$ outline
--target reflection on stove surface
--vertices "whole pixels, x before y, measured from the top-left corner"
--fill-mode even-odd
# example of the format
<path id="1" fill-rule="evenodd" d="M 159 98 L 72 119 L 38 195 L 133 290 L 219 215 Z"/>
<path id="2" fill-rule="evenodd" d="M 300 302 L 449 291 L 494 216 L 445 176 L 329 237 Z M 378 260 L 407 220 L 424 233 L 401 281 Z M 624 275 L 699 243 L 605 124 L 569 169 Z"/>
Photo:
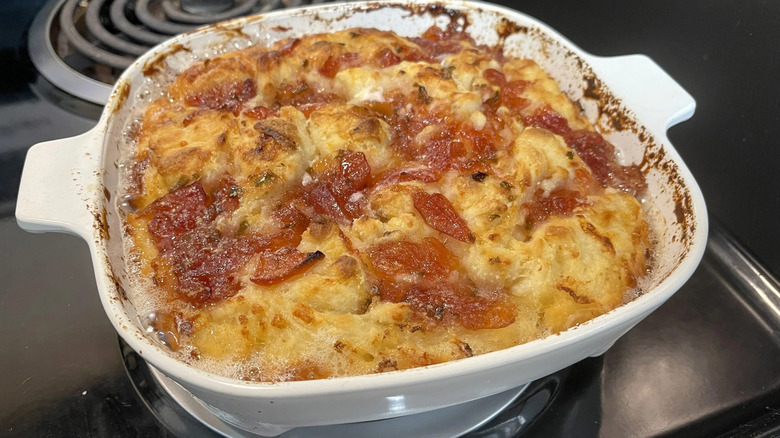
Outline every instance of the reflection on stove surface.
<path id="1" fill-rule="evenodd" d="M 455 406 L 419 414 L 369 422 L 293 429 L 279 436 L 285 438 L 320 438 L 350 436 L 394 437 L 415 436 L 451 436 L 504 438 L 515 437 L 525 432 L 547 409 L 557 397 L 564 381 L 569 378 L 570 368 L 527 385 L 492 396 Z M 227 424 L 203 407 L 190 393 L 155 369 L 151 367 L 120 338 L 119 343 L 126 370 L 134 387 L 144 403 L 164 426 L 177 436 L 230 436 L 251 437 L 258 436 Z M 590 372 L 580 373 L 575 381 L 594 380 L 600 368 L 601 359 L 588 360 Z M 597 405 L 590 403 L 587 412 L 575 409 L 570 410 L 576 415 L 586 415 L 589 420 L 597 418 L 600 411 Z"/>

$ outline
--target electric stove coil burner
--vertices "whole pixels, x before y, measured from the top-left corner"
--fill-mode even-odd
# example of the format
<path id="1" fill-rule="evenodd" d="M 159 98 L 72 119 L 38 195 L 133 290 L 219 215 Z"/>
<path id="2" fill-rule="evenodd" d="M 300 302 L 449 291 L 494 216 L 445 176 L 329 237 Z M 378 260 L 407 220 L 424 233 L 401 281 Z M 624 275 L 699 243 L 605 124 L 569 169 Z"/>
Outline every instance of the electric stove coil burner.
<path id="1" fill-rule="evenodd" d="M 52 0 L 38 13 L 30 29 L 28 49 L 34 65 L 45 78 L 61 89 L 75 96 L 97 104 L 105 104 L 118 77 L 138 57 L 154 46 L 176 35 L 209 24 L 237 17 L 267 12 L 272 10 L 328 2 L 325 0 Z"/>

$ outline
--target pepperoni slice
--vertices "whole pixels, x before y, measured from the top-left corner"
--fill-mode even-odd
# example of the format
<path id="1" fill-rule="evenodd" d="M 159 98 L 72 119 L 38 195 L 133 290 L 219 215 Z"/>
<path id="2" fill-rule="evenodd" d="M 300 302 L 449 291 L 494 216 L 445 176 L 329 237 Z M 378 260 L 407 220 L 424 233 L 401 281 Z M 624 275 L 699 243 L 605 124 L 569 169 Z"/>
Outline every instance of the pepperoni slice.
<path id="1" fill-rule="evenodd" d="M 421 190 L 413 192 L 413 203 L 415 208 L 421 215 L 426 223 L 436 230 L 467 243 L 474 243 L 476 239 L 465 221 L 459 214 L 454 207 L 445 196 L 439 193 L 429 194 Z"/>
<path id="2" fill-rule="evenodd" d="M 613 145 L 607 142 L 599 133 L 582 130 L 570 132 L 564 137 L 567 143 L 593 171 L 594 176 L 602 185 L 613 187 L 635 196 L 642 192 L 646 187 L 646 181 L 638 166 L 622 166 L 615 161 L 615 150 Z"/>
<path id="3" fill-rule="evenodd" d="M 438 181 L 441 177 L 441 172 L 430 168 L 423 167 L 421 168 L 398 168 L 389 170 L 380 176 L 372 189 L 376 190 L 383 187 L 409 181 L 433 182 Z"/>
<path id="4" fill-rule="evenodd" d="M 362 152 L 354 152 L 347 150 L 341 150 L 336 162 L 327 167 L 323 173 L 316 176 L 313 182 L 307 185 L 305 197 L 308 204 L 313 208 L 316 213 L 328 216 L 335 222 L 343 226 L 347 226 L 360 215 L 363 210 L 366 199 L 361 193 L 371 182 L 371 169 L 365 156 Z"/>
<path id="5" fill-rule="evenodd" d="M 375 57 L 375 61 L 379 67 L 384 68 L 392 66 L 397 64 L 401 62 L 401 58 L 389 48 L 384 48 L 376 53 Z"/>
<path id="6" fill-rule="evenodd" d="M 509 110 L 518 111 L 529 105 L 529 101 L 521 96 L 522 93 L 529 84 L 529 81 L 519 80 L 508 81 L 504 74 L 494 69 L 487 69 L 483 75 L 487 80 L 500 88 L 498 95 L 486 102 L 496 107 L 502 102 Z"/>
<path id="7" fill-rule="evenodd" d="M 637 165 L 623 166 L 618 163 L 614 146 L 605 139 L 600 133 L 584 130 L 572 130 L 566 119 L 548 107 L 542 107 L 530 116 L 524 118 L 524 124 L 545 129 L 562 136 L 569 147 L 575 150 L 580 158 L 586 163 L 593 173 L 594 177 L 604 186 L 612 187 L 625 192 L 635 197 L 646 189 L 646 179 Z"/>
<path id="8" fill-rule="evenodd" d="M 198 306 L 223 300 L 236 294 L 239 283 L 236 276 L 239 268 L 253 255 L 269 245 L 273 239 L 266 236 L 258 236 L 247 238 L 223 237 L 213 228 L 204 228 L 187 234 L 167 257 L 177 281 L 176 291 L 179 297 Z"/>
<path id="9" fill-rule="evenodd" d="M 251 278 L 252 282 L 262 285 L 272 285 L 280 283 L 294 276 L 302 273 L 306 271 L 318 261 L 324 258 L 324 254 L 319 251 L 307 253 L 302 253 L 293 247 L 287 246 L 274 251 L 267 251 L 261 254 L 259 258 L 255 273 Z"/>
<path id="10" fill-rule="evenodd" d="M 262 106 L 257 106 L 244 112 L 244 114 L 253 119 L 258 120 L 263 120 L 275 115 L 276 112 L 269 108 Z"/>
<path id="11" fill-rule="evenodd" d="M 559 135 L 564 136 L 571 132 L 568 122 L 565 118 L 558 114 L 547 106 L 544 106 L 536 111 L 531 115 L 523 118 L 524 123 L 527 125 L 545 129 Z"/>
<path id="12" fill-rule="evenodd" d="M 409 303 L 412 308 L 435 321 L 442 321 L 446 323 L 448 319 L 454 320 L 465 328 L 474 330 L 483 329 L 495 329 L 505 327 L 515 321 L 515 316 L 513 308 L 506 298 L 506 294 L 500 291 L 489 290 L 482 291 L 473 287 L 467 287 L 444 283 L 430 289 L 418 289 L 413 291 L 405 301 Z"/>
<path id="13" fill-rule="evenodd" d="M 251 99 L 257 94 L 257 88 L 255 80 L 250 78 L 242 82 L 237 80 L 228 82 L 221 83 L 212 88 L 196 93 L 190 94 L 185 97 L 185 101 L 188 105 L 202 108 L 224 110 L 232 112 L 236 115 L 239 113 L 242 103 Z"/>
<path id="14" fill-rule="evenodd" d="M 286 106 L 294 106 L 298 108 L 312 104 L 324 104 L 336 101 L 340 99 L 337 94 L 324 91 L 319 91 L 315 88 L 310 86 L 307 82 L 301 79 L 295 82 L 279 84 L 276 88 L 274 103 L 274 110 Z"/>
<path id="15" fill-rule="evenodd" d="M 403 241 L 382 242 L 369 249 L 368 255 L 376 277 L 375 283 L 382 301 L 405 302 L 416 312 L 434 323 L 451 324 L 459 324 L 468 329 L 499 328 L 507 326 L 515 320 L 515 313 L 504 292 L 477 287 L 469 277 L 460 273 L 461 269 L 455 256 L 437 239 L 429 237 L 419 242 Z"/>
<path id="16" fill-rule="evenodd" d="M 360 58 L 360 53 L 349 52 L 351 53 L 346 53 L 336 56 L 329 56 L 324 63 L 318 70 L 320 74 L 328 78 L 334 78 L 338 72 L 342 70 L 345 67 L 352 67 L 357 66 Z"/>
<path id="17" fill-rule="evenodd" d="M 541 190 L 537 191 L 531 201 L 523 205 L 522 209 L 526 212 L 526 228 L 530 230 L 537 224 L 546 220 L 551 216 L 556 216 L 565 217 L 570 216 L 575 208 L 585 204 L 586 200 L 580 192 L 564 188 L 559 188 L 550 192 L 546 197 Z"/>
<path id="18" fill-rule="evenodd" d="M 151 219 L 148 224 L 147 228 L 156 247 L 162 252 L 172 249 L 174 241 L 186 233 L 196 228 L 200 220 L 208 219 L 209 211 L 207 204 L 207 196 L 201 184 L 197 182 L 180 188 L 156 200 L 142 211 L 141 215 L 148 215 Z"/>
<path id="19" fill-rule="evenodd" d="M 413 286 L 424 289 L 429 289 L 456 269 L 456 260 L 446 247 L 437 239 L 429 237 L 420 242 L 400 241 L 385 242 L 372 246 L 368 254 L 375 272 L 381 283 L 380 296 L 383 301 L 400 302 L 406 298 Z"/>

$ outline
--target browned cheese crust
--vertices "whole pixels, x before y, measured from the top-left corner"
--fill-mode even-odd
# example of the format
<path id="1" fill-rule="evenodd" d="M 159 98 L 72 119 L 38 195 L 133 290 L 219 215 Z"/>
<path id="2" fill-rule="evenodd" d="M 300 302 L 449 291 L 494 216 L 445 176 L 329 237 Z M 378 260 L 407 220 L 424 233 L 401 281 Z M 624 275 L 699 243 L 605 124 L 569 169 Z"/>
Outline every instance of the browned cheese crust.
<path id="1" fill-rule="evenodd" d="M 645 187 L 637 167 L 617 164 L 614 149 L 593 128 L 551 78 L 532 61 L 505 57 L 497 50 L 479 46 L 462 33 L 432 28 L 422 38 L 408 39 L 372 29 L 357 29 L 284 41 L 269 48 L 249 48 L 198 63 L 180 74 L 168 89 L 167 97 L 150 103 L 144 114 L 128 188 L 136 210 L 127 217 L 128 251 L 143 278 L 152 279 L 142 293 L 156 312 L 151 325 L 170 347 L 197 364 L 223 363 L 226 374 L 255 381 L 301 380 L 382 372 L 440 363 L 507 348 L 565 330 L 620 306 L 645 272 L 648 229 L 637 196 Z"/>

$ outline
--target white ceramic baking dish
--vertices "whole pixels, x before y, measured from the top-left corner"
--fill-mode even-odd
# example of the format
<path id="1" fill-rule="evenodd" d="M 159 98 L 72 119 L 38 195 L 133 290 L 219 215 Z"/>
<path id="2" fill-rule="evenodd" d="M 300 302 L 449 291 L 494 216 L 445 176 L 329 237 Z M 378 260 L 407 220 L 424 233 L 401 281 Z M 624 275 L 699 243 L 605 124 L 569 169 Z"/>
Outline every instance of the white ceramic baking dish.
<path id="1" fill-rule="evenodd" d="M 649 58 L 639 55 L 605 58 L 587 54 L 547 26 L 519 12 L 479 2 L 445 2 L 393 1 L 387 2 L 331 4 L 240 19 L 180 36 L 160 45 L 134 63 L 120 78 L 97 126 L 84 135 L 35 145 L 28 153 L 20 188 L 16 213 L 20 227 L 33 232 L 56 231 L 74 233 L 89 243 L 101 301 L 116 330 L 144 359 L 192 393 L 210 411 L 227 423 L 258 434 L 274 435 L 293 427 L 365 421 L 418 413 L 493 395 L 556 371 L 592 355 L 602 354 L 624 333 L 668 299 L 692 274 L 704 252 L 708 225 L 704 199 L 694 179 L 666 137 L 667 128 L 692 116 L 696 102 Z M 147 336 L 136 312 L 126 297 L 127 270 L 122 256 L 117 184 L 121 169 L 120 154 L 128 129 L 144 104 L 159 96 L 167 81 L 194 61 L 253 44 L 265 45 L 282 38 L 354 27 L 372 27 L 395 31 L 404 36 L 417 36 L 434 23 L 443 24 L 452 18 L 463 22 L 477 42 L 490 45 L 502 43 L 507 54 L 534 59 L 560 83 L 562 89 L 621 151 L 623 162 L 641 162 L 650 186 L 644 204 L 658 240 L 654 269 L 641 286 L 645 293 L 622 307 L 562 333 L 502 351 L 423 368 L 356 377 L 268 384 L 243 382 L 208 373 L 174 359 L 161 344 Z"/>

